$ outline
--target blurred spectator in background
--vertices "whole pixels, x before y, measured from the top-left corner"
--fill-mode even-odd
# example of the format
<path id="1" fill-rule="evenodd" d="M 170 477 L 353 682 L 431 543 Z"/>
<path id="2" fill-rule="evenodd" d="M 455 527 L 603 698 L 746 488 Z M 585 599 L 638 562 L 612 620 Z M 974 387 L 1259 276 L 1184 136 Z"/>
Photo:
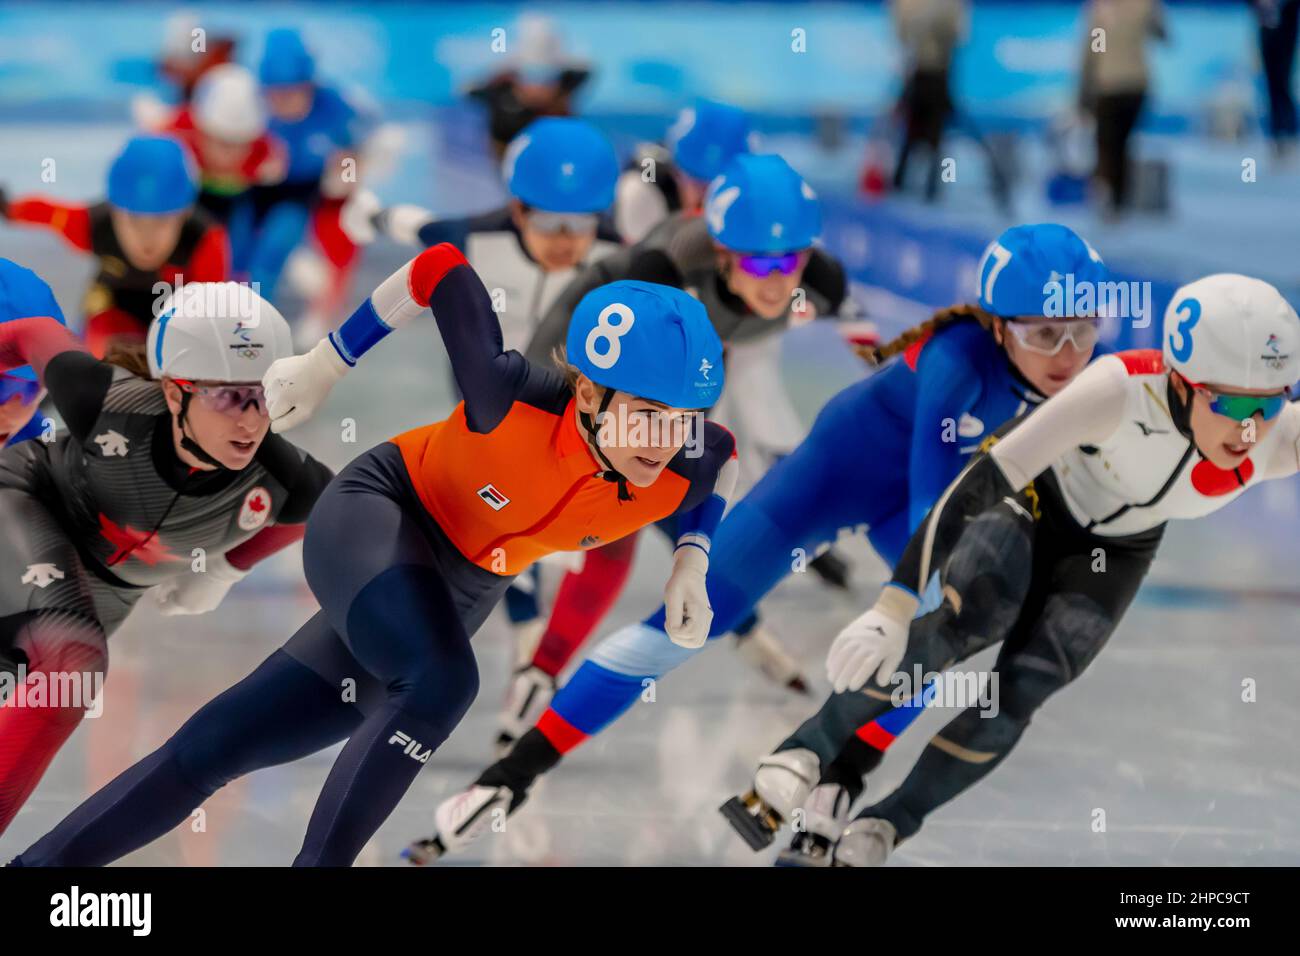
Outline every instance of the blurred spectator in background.
<path id="1" fill-rule="evenodd" d="M 235 39 L 228 36 L 210 34 L 201 24 L 198 15 L 192 11 L 182 11 L 169 18 L 165 27 L 163 47 L 159 70 L 163 77 L 175 86 L 179 104 L 188 104 L 193 96 L 194 89 L 203 74 L 214 67 L 234 60 Z"/>
<path id="2" fill-rule="evenodd" d="M 327 313 L 346 290 L 346 277 L 355 258 L 356 248 L 339 227 L 339 215 L 344 201 L 357 183 L 360 148 L 374 125 L 374 116 L 356 106 L 337 88 L 318 79 L 315 60 L 297 29 L 281 28 L 268 32 L 259 69 L 260 84 L 269 114 L 268 133 L 286 147 L 287 165 L 284 179 L 275 184 L 253 186 L 255 236 L 247 268 L 251 279 L 260 284 L 262 295 L 274 301 L 278 281 L 291 254 L 309 233 L 329 267 L 319 290 L 324 296 L 315 311 Z M 321 337 L 317 330 L 310 341 Z"/>
<path id="3" fill-rule="evenodd" d="M 502 158 L 507 145 L 527 126 L 541 116 L 572 116 L 572 96 L 590 77 L 589 66 L 570 57 L 563 48 L 563 42 L 548 19 L 537 15 L 528 14 L 520 17 L 516 28 L 507 37 L 507 64 L 486 81 L 468 91 L 470 98 L 482 102 L 489 111 L 489 132 L 496 157 Z"/>
<path id="4" fill-rule="evenodd" d="M 1130 175 L 1129 140 L 1142 109 L 1149 83 L 1146 46 L 1150 38 L 1166 39 L 1161 0 L 1089 0 L 1085 13 L 1086 27 L 1079 102 L 1083 110 L 1092 113 L 1096 120 L 1097 158 L 1094 183 L 1100 190 L 1103 208 L 1107 215 L 1115 215 L 1128 204 Z"/>
<path id="5" fill-rule="evenodd" d="M 937 192 L 940 168 L 940 146 L 945 127 L 954 109 L 950 89 L 950 71 L 954 48 L 966 38 L 969 25 L 969 14 L 965 0 L 891 0 L 891 10 L 896 32 L 905 54 L 905 85 L 899 104 L 905 127 L 905 135 L 893 177 L 895 190 L 903 187 L 911 153 L 917 142 L 927 147 L 929 164 L 925 193 L 927 201 L 933 201 Z"/>
<path id="6" fill-rule="evenodd" d="M 1287 156 L 1294 149 L 1297 133 L 1297 111 L 1291 87 L 1300 17 L 1300 0 L 1253 0 L 1252 4 L 1259 20 L 1259 41 L 1269 103 L 1269 122 L 1268 131 L 1278 157 Z"/>
<path id="7" fill-rule="evenodd" d="M 252 187 L 280 182 L 286 174 L 288 161 L 285 145 L 268 132 L 268 117 L 257 79 L 245 68 L 236 64 L 223 64 L 207 72 L 196 88 L 192 104 L 177 110 L 160 131 L 177 136 L 189 148 L 199 167 L 199 205 L 224 225 L 229 235 L 234 277 L 246 279 L 253 252 L 256 211 L 252 196 Z"/>

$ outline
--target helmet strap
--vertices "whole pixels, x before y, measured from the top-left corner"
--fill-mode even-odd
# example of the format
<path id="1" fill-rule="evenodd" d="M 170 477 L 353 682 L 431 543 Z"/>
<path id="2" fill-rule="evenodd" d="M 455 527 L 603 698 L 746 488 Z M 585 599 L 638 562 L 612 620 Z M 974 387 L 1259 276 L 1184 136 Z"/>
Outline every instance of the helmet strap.
<path id="1" fill-rule="evenodd" d="M 186 428 L 186 420 L 192 393 L 182 389 L 180 412 L 174 417 L 181 435 L 180 444 L 183 449 L 202 462 L 223 470 L 227 467 L 205 451 L 197 442 L 188 435 Z"/>
<path id="2" fill-rule="evenodd" d="M 598 438 L 598 430 L 593 417 L 588 413 L 579 411 L 579 420 L 588 434 L 588 443 L 605 469 L 602 473 L 605 480 L 618 483 L 618 498 L 620 502 L 634 500 L 629 490 L 627 479 L 616 469 L 601 449 Z M 602 386 L 604 392 L 596 417 L 597 418 L 606 413 L 614 395 L 614 389 Z"/>
<path id="3" fill-rule="evenodd" d="M 1184 376 L 1176 371 L 1171 371 L 1167 385 L 1167 397 L 1171 418 L 1176 428 L 1187 440 L 1195 445 L 1195 439 L 1190 420 L 1192 402 L 1194 398 L 1194 392 Z M 1183 383 L 1186 391 L 1186 398 L 1180 397 L 1177 390 L 1174 386 L 1174 378 L 1177 374 Z M 1197 452 L 1205 457 L 1198 447 Z"/>

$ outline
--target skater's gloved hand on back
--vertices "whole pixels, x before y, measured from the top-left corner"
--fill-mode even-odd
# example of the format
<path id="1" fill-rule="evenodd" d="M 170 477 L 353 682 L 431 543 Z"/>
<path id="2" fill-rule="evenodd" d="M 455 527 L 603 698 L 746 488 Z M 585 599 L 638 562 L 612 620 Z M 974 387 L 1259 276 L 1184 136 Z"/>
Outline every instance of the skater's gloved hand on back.
<path id="1" fill-rule="evenodd" d="M 665 588 L 665 630 L 672 642 L 686 648 L 698 648 L 704 645 L 708 637 L 713 615 L 705 584 L 709 560 L 707 553 L 695 545 L 681 545 L 675 552 L 673 569 Z"/>
<path id="2" fill-rule="evenodd" d="M 874 673 L 877 684 L 885 687 L 901 662 L 906 651 L 911 620 L 917 608 L 916 598 L 895 586 L 887 586 L 875 606 L 845 627 L 836 638 L 828 654 L 827 674 L 835 693 L 860 690 Z"/>
<path id="3" fill-rule="evenodd" d="M 232 566 L 222 554 L 207 558 L 205 570 L 184 572 L 176 577 L 157 585 L 153 590 L 154 599 L 164 615 L 201 614 L 217 608 L 231 587 L 248 573 Z"/>
<path id="4" fill-rule="evenodd" d="M 272 431 L 279 433 L 297 426 L 309 419 L 323 402 L 332 388 L 347 372 L 348 366 L 328 338 L 322 340 L 306 354 L 276 360 L 265 373 L 263 381 Z"/>

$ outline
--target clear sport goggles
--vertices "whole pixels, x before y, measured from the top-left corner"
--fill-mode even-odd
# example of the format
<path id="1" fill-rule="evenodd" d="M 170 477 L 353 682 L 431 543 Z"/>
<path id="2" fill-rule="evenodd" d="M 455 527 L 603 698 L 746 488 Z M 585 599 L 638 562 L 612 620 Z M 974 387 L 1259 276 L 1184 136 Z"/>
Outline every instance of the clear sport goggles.
<path id="1" fill-rule="evenodd" d="M 1005 324 L 1021 346 L 1031 352 L 1049 357 L 1057 355 L 1068 340 L 1078 352 L 1090 352 L 1098 342 L 1100 319 L 1091 318 L 1058 321 L 1048 320 L 1005 319 Z"/>
<path id="2" fill-rule="evenodd" d="M 544 234 L 557 234 L 564 232 L 574 235 L 590 235 L 596 233 L 599 219 L 597 214 L 552 212 L 533 209 L 528 212 L 529 223 L 532 228 Z"/>
<path id="3" fill-rule="evenodd" d="M 1192 382 L 1184 377 L 1190 387 L 1207 397 L 1211 411 L 1237 422 L 1243 422 L 1258 414 L 1264 422 L 1271 420 L 1279 415 L 1289 398 L 1289 389 L 1285 389 L 1280 393 L 1260 395 L 1249 395 L 1221 392 L 1201 383 Z"/>
<path id="4" fill-rule="evenodd" d="M 43 387 L 38 380 L 25 378 L 4 373 L 0 373 L 0 405 L 8 402 L 15 396 L 20 397 L 20 403 L 24 405 L 31 404 L 40 396 Z"/>
<path id="5" fill-rule="evenodd" d="M 764 278 L 775 272 L 779 272 L 783 275 L 792 275 L 800 265 L 801 254 L 797 251 L 776 255 L 756 255 L 743 254 L 738 257 L 738 265 L 746 273 L 757 278 Z"/>
<path id="6" fill-rule="evenodd" d="M 250 404 L 263 416 L 268 414 L 264 388 L 259 384 L 200 384 L 189 380 L 175 379 L 176 383 L 182 390 L 195 396 L 212 410 L 233 417 L 239 417 Z"/>

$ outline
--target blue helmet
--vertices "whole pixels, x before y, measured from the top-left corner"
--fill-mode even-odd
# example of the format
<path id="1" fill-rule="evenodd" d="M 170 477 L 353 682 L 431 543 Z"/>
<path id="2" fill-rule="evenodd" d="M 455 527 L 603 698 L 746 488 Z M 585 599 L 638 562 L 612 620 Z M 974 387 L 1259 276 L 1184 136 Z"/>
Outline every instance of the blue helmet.
<path id="1" fill-rule="evenodd" d="M 532 122 L 511 142 L 505 153 L 503 171 L 510 194 L 527 205 L 550 212 L 591 213 L 603 211 L 612 205 L 615 187 L 620 171 L 615 152 L 606 137 L 590 123 L 580 119 L 564 117 L 545 117 Z"/>
<path id="2" fill-rule="evenodd" d="M 312 82 L 315 70 L 315 62 L 297 29 L 277 28 L 267 34 L 259 70 L 259 78 L 262 86 L 294 85 Z"/>
<path id="3" fill-rule="evenodd" d="M 193 205 L 197 197 L 196 179 L 184 149 L 176 139 L 160 136 L 136 136 L 129 140 L 110 168 L 108 178 L 108 200 L 112 205 L 131 213 L 155 215 L 177 212 Z"/>
<path id="4" fill-rule="evenodd" d="M 568 362 L 597 384 L 677 408 L 710 408 L 720 397 L 724 380 L 722 344 L 702 303 L 681 289 L 644 281 L 624 280 L 603 285 L 586 294 L 574 310 L 567 334 L 566 354 Z"/>
<path id="5" fill-rule="evenodd" d="M 719 175 L 734 156 L 749 152 L 750 123 L 746 113 L 736 107 L 701 99 L 694 106 L 683 109 L 668 133 L 667 143 L 679 168 L 688 175 L 698 180 L 709 182 Z"/>
<path id="6" fill-rule="evenodd" d="M 749 253 L 781 253 L 809 248 L 821 231 L 821 213 L 816 195 L 798 173 L 777 154 L 742 154 L 734 157 L 721 175 L 712 182 L 705 197 L 704 212 L 710 233 L 718 243 L 734 251 Z"/>
<path id="7" fill-rule="evenodd" d="M 1046 316 L 1046 299 L 1053 293 L 1045 287 L 1053 281 L 1063 281 L 1072 274 L 1074 283 L 1099 283 L 1109 280 L 1109 271 L 1100 257 L 1083 239 L 1067 227 L 1052 223 L 1015 226 L 1006 230 L 985 251 L 977 271 L 979 286 L 979 307 L 1000 317 L 1031 316 Z"/>
<path id="8" fill-rule="evenodd" d="M 48 284 L 35 273 L 8 259 L 0 258 L 0 323 L 22 318 L 41 316 L 51 317 L 66 325 L 64 316 Z M 6 375 L 33 380 L 37 379 L 34 370 L 28 365 L 4 371 Z"/>

